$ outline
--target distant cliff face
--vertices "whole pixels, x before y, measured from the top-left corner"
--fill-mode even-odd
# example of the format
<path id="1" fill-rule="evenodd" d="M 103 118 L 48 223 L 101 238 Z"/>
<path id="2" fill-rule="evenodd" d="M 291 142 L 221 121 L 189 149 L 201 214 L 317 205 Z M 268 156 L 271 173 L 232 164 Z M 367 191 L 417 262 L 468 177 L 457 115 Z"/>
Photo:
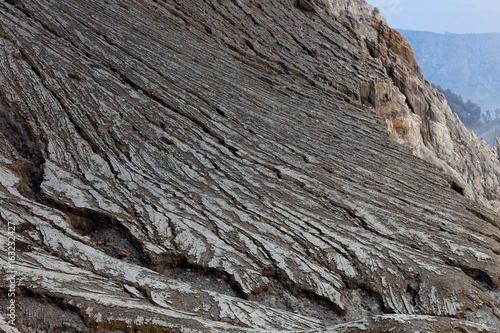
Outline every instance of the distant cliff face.
<path id="1" fill-rule="evenodd" d="M 412 51 L 401 35 L 387 26 L 376 10 L 362 1 L 315 1 L 311 0 L 227 1 L 87 1 L 0 1 L 0 240 L 5 245 L 15 228 L 15 257 L 0 247 L 1 284 L 0 303 L 3 310 L 14 300 L 16 311 L 0 313 L 0 329 L 10 332 L 46 331 L 103 332 L 338 332 L 435 331 L 496 332 L 500 326 L 500 214 L 492 208 L 498 198 L 499 155 L 464 129 L 443 100 L 424 80 Z M 15 280 L 11 282 L 11 258 L 15 258 Z"/>
<path id="2" fill-rule="evenodd" d="M 443 34 L 406 30 L 400 30 L 402 34 L 413 47 L 423 72 L 428 80 L 443 87 L 450 89 L 462 96 L 465 100 L 469 99 L 478 104 L 485 110 L 493 110 L 500 107 L 500 60 L 500 34 L 496 33 L 484 34 Z"/>
<path id="3" fill-rule="evenodd" d="M 493 110 L 500 108 L 500 56 L 500 34 L 495 33 L 487 34 L 438 34 L 426 32 L 402 30 L 403 35 L 412 46 L 425 76 L 428 80 L 445 88 L 450 89 L 463 97 L 464 101 L 470 100 L 479 105 L 484 113 L 488 110 L 492 111 L 494 117 Z M 495 138 L 500 136 L 500 125 L 492 123 L 488 126 L 474 126 L 473 129 L 478 137 L 484 138 L 491 146 L 495 146 Z"/>

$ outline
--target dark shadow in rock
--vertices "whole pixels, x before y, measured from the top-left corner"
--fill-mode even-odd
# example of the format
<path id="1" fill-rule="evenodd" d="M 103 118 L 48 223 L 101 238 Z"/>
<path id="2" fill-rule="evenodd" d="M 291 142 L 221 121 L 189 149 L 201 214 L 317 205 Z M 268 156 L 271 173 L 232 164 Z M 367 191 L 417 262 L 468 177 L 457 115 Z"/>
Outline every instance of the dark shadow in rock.
<path id="1" fill-rule="evenodd" d="M 239 287 L 233 281 L 227 273 L 213 269 L 203 267 L 190 264 L 186 258 L 181 256 L 176 255 L 166 256 L 164 255 L 153 260 L 152 269 L 169 278 L 189 283 L 198 287 L 203 290 L 207 290 L 234 297 L 245 299 L 245 296 Z"/>
<path id="2" fill-rule="evenodd" d="M 20 193 L 27 198 L 39 201 L 41 193 L 40 188 L 43 176 L 43 166 L 45 161 L 39 139 L 37 139 L 30 129 L 22 119 L 20 115 L 20 106 L 15 103 L 9 105 L 2 96 L 2 100 L 0 104 L 0 131 L 9 141 L 11 145 L 15 148 L 17 152 L 25 161 L 25 163 L 19 163 L 22 169 L 20 174 L 22 175 L 21 182 L 19 189 Z"/>
<path id="3" fill-rule="evenodd" d="M 492 289 L 494 288 L 494 284 L 490 276 L 485 272 L 479 269 L 460 266 L 459 268 L 467 275 L 473 279 L 477 282 L 482 286 L 488 289 Z"/>
<path id="4" fill-rule="evenodd" d="M 292 3 L 295 7 L 301 10 L 308 12 L 313 12 L 314 10 L 314 1 L 312 0 L 293 0 Z"/>
<path id="5" fill-rule="evenodd" d="M 473 208 L 468 207 L 465 209 L 477 217 L 495 226 L 499 226 L 499 222 L 496 222 L 491 218 L 487 216 L 478 210 Z"/>
<path id="6" fill-rule="evenodd" d="M 283 281 L 275 279 L 268 291 L 264 293 L 251 297 L 250 300 L 274 308 L 306 316 L 318 318 L 322 318 L 323 323 L 326 327 L 372 316 L 380 315 L 384 314 L 384 307 L 381 298 L 365 290 L 359 288 L 353 289 L 348 289 L 345 293 L 344 301 L 348 306 L 349 310 L 344 314 L 339 313 L 333 305 L 309 292 L 307 292 L 285 285 Z"/>
<path id="7" fill-rule="evenodd" d="M 44 203 L 65 213 L 69 220 L 73 229 L 81 235 L 90 237 L 94 245 L 110 256 L 127 262 L 145 267 L 151 266 L 151 261 L 149 257 L 145 252 L 142 245 L 119 220 L 103 213 L 88 209 L 72 208 L 45 198 Z"/>
<path id="8" fill-rule="evenodd" d="M 464 195 L 464 193 L 465 189 L 461 186 L 455 182 L 450 180 L 449 183 L 451 189 L 462 195 Z"/>
<path id="9" fill-rule="evenodd" d="M 71 332 L 80 333 L 93 332 L 86 325 L 77 308 L 75 308 L 59 299 L 45 295 L 39 295 L 27 290 L 23 290 L 20 295 L 16 295 L 17 310 L 16 323 L 18 329 L 23 332 Z M 0 305 L 3 309 L 7 307 L 11 299 L 2 294 L 0 297 Z"/>

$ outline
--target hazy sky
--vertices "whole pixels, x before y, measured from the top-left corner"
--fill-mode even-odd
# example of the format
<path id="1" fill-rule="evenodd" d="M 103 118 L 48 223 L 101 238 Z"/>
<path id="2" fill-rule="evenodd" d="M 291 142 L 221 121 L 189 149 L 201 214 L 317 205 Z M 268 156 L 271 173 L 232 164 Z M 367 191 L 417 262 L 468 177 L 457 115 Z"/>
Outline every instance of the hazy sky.
<path id="1" fill-rule="evenodd" d="M 457 33 L 475 33 L 500 32 L 500 0 L 365 0 L 370 4 L 380 9 L 390 26 L 394 28 L 427 31 L 442 33 L 448 32 Z"/>

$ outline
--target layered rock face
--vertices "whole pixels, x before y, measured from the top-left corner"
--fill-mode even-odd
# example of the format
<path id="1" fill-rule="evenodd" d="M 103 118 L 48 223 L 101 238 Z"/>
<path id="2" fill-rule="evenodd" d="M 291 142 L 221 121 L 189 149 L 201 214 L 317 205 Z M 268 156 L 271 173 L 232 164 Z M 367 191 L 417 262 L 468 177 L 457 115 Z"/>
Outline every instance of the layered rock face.
<path id="1" fill-rule="evenodd" d="M 500 156 L 482 139 L 478 138 L 464 127 L 456 115 L 452 113 L 443 95 L 436 92 L 424 78 L 411 48 L 397 31 L 390 29 L 383 20 L 374 11 L 374 16 L 366 16 L 366 11 L 355 10 L 353 15 L 349 11 L 341 12 L 353 28 L 362 26 L 360 38 L 365 42 L 369 53 L 381 63 L 390 79 L 389 83 L 373 81 L 361 86 L 361 100 L 374 107 L 383 120 L 385 126 L 394 140 L 412 148 L 415 155 L 434 164 L 451 176 L 466 195 L 500 211 Z M 368 92 L 365 87 L 368 84 L 372 87 Z"/>
<path id="2" fill-rule="evenodd" d="M 0 192 L 0 242 L 6 245 L 11 234 L 8 226 L 16 225 L 15 297 L 10 297 L 11 257 L 3 246 L 0 253 L 2 310 L 15 300 L 15 327 L 10 327 L 7 309 L 1 313 L 0 328 L 9 332 L 256 332 L 383 332 L 387 331 L 494 332 L 499 331 L 500 268 L 500 214 L 492 208 L 499 197 L 499 155 L 468 132 L 451 113 L 444 100 L 423 79 L 412 52 L 399 34 L 386 26 L 377 11 L 362 1 L 314 1 L 310 0 L 230 1 L 119 0 L 95 1 L 8 0 L 0 3 Z"/>

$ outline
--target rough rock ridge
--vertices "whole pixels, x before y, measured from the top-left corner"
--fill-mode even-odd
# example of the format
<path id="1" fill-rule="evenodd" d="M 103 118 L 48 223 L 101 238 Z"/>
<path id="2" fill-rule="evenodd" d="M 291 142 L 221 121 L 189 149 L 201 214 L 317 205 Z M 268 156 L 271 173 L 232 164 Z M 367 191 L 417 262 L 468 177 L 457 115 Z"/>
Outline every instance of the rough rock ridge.
<path id="1" fill-rule="evenodd" d="M 370 6 L 361 1 L 352 1 L 332 1 L 332 11 L 339 14 L 355 29 L 359 31 L 358 39 L 364 42 L 370 55 L 379 60 L 390 80 L 386 81 L 370 81 L 360 85 L 360 99 L 366 104 L 372 106 L 381 117 L 392 138 L 397 141 L 412 148 L 414 155 L 430 162 L 446 172 L 466 196 L 500 211 L 500 156 L 482 139 L 478 138 L 462 124 L 456 115 L 452 113 L 443 95 L 431 87 L 428 81 L 424 80 L 422 72 L 418 65 L 413 51 L 398 31 L 389 28 L 376 9 L 368 16 Z"/>
<path id="2" fill-rule="evenodd" d="M 0 240 L 5 245 L 9 237 L 9 225 L 16 225 L 16 327 L 9 327 L 7 312 L 1 312 L 0 328 L 8 332 L 273 332 L 375 332 L 379 331 L 496 332 L 500 326 L 499 314 L 500 258 L 500 214 L 491 207 L 498 198 L 498 155 L 471 136 L 448 110 L 442 97 L 434 92 L 422 78 L 411 51 L 397 33 L 387 27 L 376 10 L 361 1 L 268 0 L 258 1 L 109 0 L 105 1 L 8 0 L 0 2 Z M 10 277 L 7 247 L 0 250 L 0 277 Z M 1 278 L 1 309 L 10 303 L 8 278 Z"/>

